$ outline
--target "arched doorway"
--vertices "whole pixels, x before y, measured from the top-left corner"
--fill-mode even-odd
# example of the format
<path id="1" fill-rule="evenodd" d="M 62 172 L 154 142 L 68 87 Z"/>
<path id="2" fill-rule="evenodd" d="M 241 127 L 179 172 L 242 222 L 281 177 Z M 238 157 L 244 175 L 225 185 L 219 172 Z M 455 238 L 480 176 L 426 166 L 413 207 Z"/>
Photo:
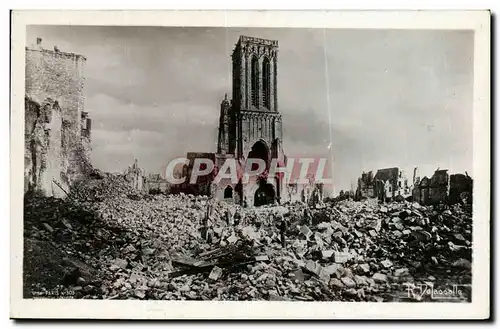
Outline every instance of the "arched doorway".
<path id="1" fill-rule="evenodd" d="M 275 199 L 275 191 L 273 185 L 272 185 L 268 183 L 262 183 L 256 191 L 255 193 L 254 200 L 254 206 L 260 206 L 274 203 Z"/>
<path id="2" fill-rule="evenodd" d="M 233 188 L 229 185 L 225 188 L 224 193 L 224 199 L 232 199 L 233 197 Z"/>

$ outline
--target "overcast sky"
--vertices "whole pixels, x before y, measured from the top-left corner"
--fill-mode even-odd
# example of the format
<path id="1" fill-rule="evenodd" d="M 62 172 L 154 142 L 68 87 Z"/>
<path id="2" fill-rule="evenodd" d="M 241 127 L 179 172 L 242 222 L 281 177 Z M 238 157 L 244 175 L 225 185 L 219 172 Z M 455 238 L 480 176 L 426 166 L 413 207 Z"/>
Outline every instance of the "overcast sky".
<path id="1" fill-rule="evenodd" d="M 349 188 L 362 171 L 388 167 L 400 167 L 408 171 L 411 179 L 413 167 L 418 165 L 420 176 L 430 176 L 436 168 L 449 168 L 451 172 L 472 172 L 473 36 L 472 31 L 447 31 L 275 29 L 133 27 L 32 26 L 27 29 L 28 45 L 41 36 L 43 46 L 51 50 L 55 44 L 62 51 L 79 53 L 87 57 L 85 73 L 85 108 L 93 119 L 92 136 L 92 159 L 95 167 L 108 171 L 122 171 L 137 158 L 145 171 L 159 173 L 170 159 L 185 155 L 187 151 L 215 152 L 220 105 L 225 93 L 231 98 L 230 54 L 239 36 L 245 35 L 278 40 L 278 93 L 279 111 L 283 114 L 284 150 L 289 157 L 306 156 L 329 157 L 328 144 L 332 143 L 336 190 Z"/>

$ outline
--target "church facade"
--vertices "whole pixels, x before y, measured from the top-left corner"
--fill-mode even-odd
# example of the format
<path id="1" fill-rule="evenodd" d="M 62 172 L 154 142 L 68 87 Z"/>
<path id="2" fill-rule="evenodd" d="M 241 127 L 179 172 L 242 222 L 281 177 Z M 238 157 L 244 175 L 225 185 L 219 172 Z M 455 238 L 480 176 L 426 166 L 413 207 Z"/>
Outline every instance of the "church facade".
<path id="1" fill-rule="evenodd" d="M 240 173 L 244 172 L 247 160 L 251 158 L 264 160 L 266 167 L 265 172 L 259 176 L 250 176 L 248 180 L 242 179 L 240 174 L 238 181 L 228 178 L 224 178 L 217 183 L 211 182 L 210 194 L 217 199 L 222 199 L 248 206 L 257 206 L 276 202 L 285 201 L 287 193 L 283 175 L 273 175 L 276 177 L 268 177 L 270 168 L 273 161 L 281 167 L 286 165 L 286 159 L 282 147 L 283 132 L 281 115 L 278 109 L 277 84 L 278 54 L 278 41 L 244 36 L 240 36 L 232 54 L 232 100 L 227 99 L 227 93 L 220 105 L 220 115 L 217 146 L 217 151 L 215 155 L 215 170 L 221 169 L 228 159 L 234 160 Z M 188 167 L 187 174 L 193 169 Z"/>

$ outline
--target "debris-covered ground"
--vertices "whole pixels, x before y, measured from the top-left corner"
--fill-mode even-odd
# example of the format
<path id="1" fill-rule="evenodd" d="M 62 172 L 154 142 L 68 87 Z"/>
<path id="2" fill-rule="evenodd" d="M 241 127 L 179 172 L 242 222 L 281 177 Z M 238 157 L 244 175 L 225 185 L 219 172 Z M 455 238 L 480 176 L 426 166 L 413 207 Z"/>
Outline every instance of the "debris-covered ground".
<path id="1" fill-rule="evenodd" d="M 109 175 L 76 186 L 65 200 L 30 195 L 25 197 L 24 297 L 108 299 L 225 300 L 378 301 L 471 301 L 472 214 L 461 205 L 425 207 L 407 202 L 378 204 L 376 200 L 328 202 L 314 207 L 299 203 L 244 209 L 235 205 L 187 195 L 142 195 L 132 192 L 120 178 Z M 281 225 L 282 218 L 286 224 L 284 247 L 282 242 Z"/>

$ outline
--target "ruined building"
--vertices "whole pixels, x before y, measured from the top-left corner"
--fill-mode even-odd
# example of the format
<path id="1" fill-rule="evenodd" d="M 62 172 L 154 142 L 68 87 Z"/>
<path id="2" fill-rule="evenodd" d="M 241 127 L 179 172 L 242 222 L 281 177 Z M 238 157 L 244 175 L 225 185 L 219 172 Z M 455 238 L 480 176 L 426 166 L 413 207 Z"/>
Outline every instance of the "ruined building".
<path id="1" fill-rule="evenodd" d="M 295 202 L 299 201 L 299 202 L 316 204 L 322 200 L 324 196 L 324 187 L 323 183 L 316 182 L 314 175 L 311 174 L 306 176 L 307 182 L 299 181 L 299 178 L 294 179 L 289 181 L 286 190 L 287 194 L 283 199 L 288 201 Z"/>
<path id="2" fill-rule="evenodd" d="M 124 172 L 125 178 L 129 183 L 132 188 L 138 191 L 143 191 L 141 190 L 145 189 L 146 178 L 144 170 L 139 167 L 137 158 L 136 160 L 135 158 L 133 165 L 128 167 Z"/>
<path id="3" fill-rule="evenodd" d="M 392 168 L 387 168 L 378 170 L 374 177 L 375 191 L 375 196 L 383 200 L 388 200 L 405 199 L 411 196 L 410 186 L 408 184 L 408 180 L 405 171 L 402 170 L 396 167 Z"/>
<path id="4" fill-rule="evenodd" d="M 86 58 L 81 55 L 63 52 L 55 46 L 53 50 L 42 48 L 42 38 L 37 38 L 36 44 L 26 47 L 25 106 L 25 191 L 37 191 L 49 196 L 61 197 L 65 195 L 62 189 L 66 189 L 77 179 L 93 168 L 90 163 L 91 121 L 87 112 L 84 112 L 84 97 L 83 93 L 84 81 L 83 71 L 85 66 Z"/>
<path id="5" fill-rule="evenodd" d="M 361 176 L 358 180 L 356 192 L 356 198 L 359 199 L 370 198 L 374 198 L 375 196 L 375 183 L 373 173 L 373 171 L 369 171 L 368 173 L 363 172 Z"/>
<path id="6" fill-rule="evenodd" d="M 417 202 L 423 205 L 429 205 L 443 203 L 453 204 L 461 202 L 466 203 L 472 203 L 472 197 L 473 179 L 467 174 L 455 174 L 449 175 L 447 170 L 441 169 L 437 169 L 431 178 L 423 177 L 415 186 L 413 190 L 413 201 Z"/>
<path id="7" fill-rule="evenodd" d="M 206 159 L 212 162 L 212 163 L 216 163 L 216 154 L 212 152 L 188 152 L 186 156 L 188 160 L 188 164 L 182 166 L 182 173 L 178 176 L 182 177 L 186 177 L 186 181 L 181 184 L 172 186 L 170 191 L 174 193 L 179 192 L 196 195 L 209 195 L 213 194 L 212 187 L 216 172 L 214 169 L 211 174 L 198 176 L 195 182 L 193 183 L 190 182 L 191 175 L 194 167 L 194 163 L 196 159 Z M 200 164 L 200 170 L 206 170 L 207 168 L 205 163 Z"/>
<path id="8" fill-rule="evenodd" d="M 159 174 L 157 173 L 151 173 L 147 176 L 145 184 L 145 191 L 151 194 L 158 194 L 163 193 L 165 194 L 170 192 L 170 188 L 171 186 L 169 182 Z"/>
<path id="9" fill-rule="evenodd" d="M 437 169 L 430 180 L 429 189 L 429 198 L 432 203 L 436 203 L 447 202 L 448 194 L 449 196 L 450 182 L 449 177 L 448 170 L 441 170 Z"/>
<path id="10" fill-rule="evenodd" d="M 242 172 L 247 158 L 261 158 L 266 164 L 267 170 L 260 178 L 252 176 L 246 185 L 240 180 L 236 182 L 224 178 L 218 185 L 210 187 L 210 194 L 219 199 L 224 199 L 250 206 L 269 203 L 286 198 L 286 187 L 282 176 L 272 177 L 272 183 L 267 182 L 266 177 L 272 160 L 276 159 L 282 166 L 287 162 L 282 147 L 282 117 L 278 110 L 277 84 L 278 46 L 278 41 L 241 36 L 236 44 L 232 54 L 232 99 L 224 98 L 221 104 L 217 152 L 212 154 L 200 153 L 200 157 L 210 157 L 215 159 L 216 170 L 220 169 L 227 159 L 235 159 L 238 171 Z M 206 189 L 205 181 L 200 188 Z"/>
<path id="11" fill-rule="evenodd" d="M 473 181 L 466 171 L 465 174 L 454 174 L 450 175 L 450 186 L 448 202 L 452 204 L 461 202 L 465 203 L 472 204 L 473 185 Z"/>
<path id="12" fill-rule="evenodd" d="M 360 178 L 358 179 L 356 191 L 354 197 L 355 199 L 359 200 L 367 198 L 377 198 L 381 200 L 388 200 L 405 199 L 411 196 L 411 188 L 408 183 L 407 175 L 404 171 L 396 167 L 392 168 L 379 169 L 374 176 L 372 170 L 367 173 L 363 172 Z"/>

